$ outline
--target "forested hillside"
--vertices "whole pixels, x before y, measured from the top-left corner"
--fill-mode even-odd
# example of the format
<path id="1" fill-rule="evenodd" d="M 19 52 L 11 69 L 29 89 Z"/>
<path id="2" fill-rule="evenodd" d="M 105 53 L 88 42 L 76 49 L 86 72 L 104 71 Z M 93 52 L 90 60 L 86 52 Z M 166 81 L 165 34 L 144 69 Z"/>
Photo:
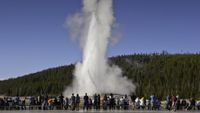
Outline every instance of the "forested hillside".
<path id="1" fill-rule="evenodd" d="M 65 66 L 54 68 L 48 69 L 43 71 L 31 74 L 16 78 L 5 80 L 1 82 L 0 83 L 0 95 L 16 95 L 25 96 L 36 95 L 45 94 L 47 93 L 51 95 L 55 95 L 59 94 L 63 91 L 64 87 L 69 85 L 71 82 L 73 77 L 72 72 L 73 74 L 74 65 L 67 65 L 69 66 Z"/>
<path id="2" fill-rule="evenodd" d="M 137 88 L 135 94 L 139 96 L 148 96 L 152 94 L 156 95 L 160 98 L 164 99 L 166 95 L 171 94 L 178 95 L 183 98 L 190 98 L 188 97 L 200 98 L 200 54 L 167 54 L 165 51 L 161 54 L 144 54 L 124 55 L 111 58 L 108 63 L 118 65 L 123 71 L 123 76 L 127 76 L 135 84 Z M 74 65 L 67 65 L 69 66 L 64 66 L 50 69 L 16 78 L 2 81 L 0 81 L 0 94 L 7 95 L 18 95 L 22 96 L 27 95 L 37 95 L 47 93 L 50 95 L 58 95 L 63 91 L 65 87 L 71 84 L 73 76 Z"/>

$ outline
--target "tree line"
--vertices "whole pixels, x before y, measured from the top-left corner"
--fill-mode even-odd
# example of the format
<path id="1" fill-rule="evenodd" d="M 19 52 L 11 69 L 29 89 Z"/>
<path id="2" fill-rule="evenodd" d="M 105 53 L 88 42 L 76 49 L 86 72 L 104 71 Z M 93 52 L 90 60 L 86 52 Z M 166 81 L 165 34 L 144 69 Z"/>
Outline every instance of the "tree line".
<path id="1" fill-rule="evenodd" d="M 166 95 L 178 95 L 182 98 L 189 98 L 191 97 L 196 98 L 200 98 L 200 53 L 192 54 L 170 54 L 166 52 L 161 52 L 163 53 L 141 54 L 123 55 L 110 58 L 109 61 L 110 65 L 114 64 L 118 66 L 122 69 L 122 75 L 128 77 L 136 86 L 136 90 L 132 95 L 143 96 L 147 97 L 153 94 L 157 96 L 161 99 L 165 99 Z M 16 95 L 23 96 L 34 95 L 38 95 L 46 93 L 50 95 L 58 95 L 63 92 L 64 89 L 72 83 L 73 77 L 74 66 L 72 63 L 71 65 L 63 66 L 55 68 L 48 69 L 43 71 L 31 74 L 16 78 L 8 79 L 9 80 L 0 81 L 0 95 L 9 95 L 13 96 Z"/>

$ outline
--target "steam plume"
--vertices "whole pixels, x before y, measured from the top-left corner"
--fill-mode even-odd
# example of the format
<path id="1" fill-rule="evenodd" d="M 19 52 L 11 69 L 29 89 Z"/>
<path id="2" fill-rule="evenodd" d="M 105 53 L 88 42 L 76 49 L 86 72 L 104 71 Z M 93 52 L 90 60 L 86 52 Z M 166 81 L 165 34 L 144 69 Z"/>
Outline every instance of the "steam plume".
<path id="1" fill-rule="evenodd" d="M 81 12 L 67 18 L 66 24 L 73 37 L 79 37 L 80 43 L 81 48 L 83 53 L 82 62 L 77 63 L 74 72 L 75 78 L 73 82 L 72 87 L 68 87 L 64 92 L 64 95 L 67 96 L 71 95 L 71 93 L 78 93 L 83 96 L 86 92 L 90 95 L 97 93 L 110 93 L 125 94 L 129 94 L 135 90 L 135 86 L 126 78 L 122 76 L 122 71 L 118 66 L 114 65 L 109 65 L 107 62 L 107 55 L 106 57 L 108 43 L 111 36 L 113 22 L 114 20 L 112 6 L 112 0 L 83 0 L 83 8 Z"/>

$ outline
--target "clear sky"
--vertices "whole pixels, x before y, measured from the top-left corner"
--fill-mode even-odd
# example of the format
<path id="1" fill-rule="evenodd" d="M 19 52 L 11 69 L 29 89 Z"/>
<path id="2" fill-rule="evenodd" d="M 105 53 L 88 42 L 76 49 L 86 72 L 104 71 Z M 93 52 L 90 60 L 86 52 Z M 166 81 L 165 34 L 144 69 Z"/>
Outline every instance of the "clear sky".
<path id="1" fill-rule="evenodd" d="M 64 27 L 64 23 L 66 16 L 75 13 L 81 9 L 81 0 L 0 0 L 0 79 L 19 76 L 26 74 L 35 72 L 52 67 L 60 66 L 76 62 L 81 60 L 81 54 L 78 42 L 72 41 L 67 31 Z M 113 6 L 114 10 L 114 14 L 116 18 L 116 22 L 120 24 L 120 33 L 122 33 L 122 37 L 118 43 L 114 46 L 110 46 L 108 52 L 108 56 L 113 56 L 125 54 L 161 52 L 163 49 L 171 53 L 189 52 L 194 53 L 200 51 L 200 0 L 114 0 Z"/>

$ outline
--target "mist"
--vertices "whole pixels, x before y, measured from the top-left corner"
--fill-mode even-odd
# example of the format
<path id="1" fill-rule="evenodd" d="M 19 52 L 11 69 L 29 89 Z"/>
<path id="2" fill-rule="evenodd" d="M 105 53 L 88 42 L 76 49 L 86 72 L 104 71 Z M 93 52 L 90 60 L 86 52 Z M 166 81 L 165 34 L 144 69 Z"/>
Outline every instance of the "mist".
<path id="1" fill-rule="evenodd" d="M 103 93 L 127 94 L 129 94 L 135 91 L 135 85 L 125 77 L 122 76 L 122 70 L 117 66 L 113 64 L 108 64 L 107 51 L 108 45 L 112 36 L 112 29 L 115 19 L 113 15 L 112 0 L 83 0 L 83 7 L 81 11 L 67 17 L 65 25 L 66 25 L 70 33 L 72 38 L 79 41 L 83 56 L 82 57 L 82 61 L 77 63 L 75 67 L 74 74 L 73 84 L 65 89 L 64 94 L 65 96 L 69 96 L 73 93 L 78 93 L 79 95 L 83 95 L 87 92 L 90 96 L 96 93 L 104 94 Z"/>

